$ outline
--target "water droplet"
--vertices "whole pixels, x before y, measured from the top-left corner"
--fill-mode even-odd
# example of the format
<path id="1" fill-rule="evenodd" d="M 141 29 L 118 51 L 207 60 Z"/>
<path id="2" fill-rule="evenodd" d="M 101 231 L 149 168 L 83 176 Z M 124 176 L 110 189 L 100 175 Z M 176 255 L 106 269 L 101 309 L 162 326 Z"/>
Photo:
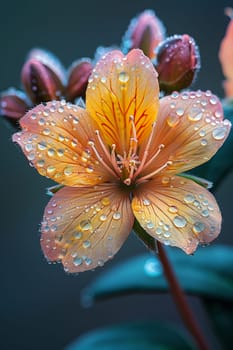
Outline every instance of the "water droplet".
<path id="1" fill-rule="evenodd" d="M 121 213 L 119 212 L 115 212 L 113 215 L 113 219 L 115 220 L 119 220 L 121 217 Z"/>
<path id="2" fill-rule="evenodd" d="M 178 208 L 175 206 L 170 206 L 168 209 L 169 212 L 172 213 L 177 213 L 178 212 Z"/>
<path id="3" fill-rule="evenodd" d="M 72 167 L 66 167 L 64 170 L 64 175 L 68 176 L 72 175 L 73 171 Z"/>
<path id="4" fill-rule="evenodd" d="M 73 264 L 76 266 L 80 266 L 82 263 L 82 258 L 76 257 L 73 259 Z"/>
<path id="5" fill-rule="evenodd" d="M 35 159 L 35 154 L 36 153 L 32 152 L 28 155 L 28 160 L 31 161 Z"/>
<path id="6" fill-rule="evenodd" d="M 202 139 L 201 141 L 201 145 L 204 146 L 205 146 L 209 143 L 208 142 L 206 139 Z"/>
<path id="7" fill-rule="evenodd" d="M 204 137 L 206 134 L 205 130 L 200 130 L 199 135 L 202 137 Z"/>
<path id="8" fill-rule="evenodd" d="M 45 122 L 44 118 L 40 118 L 38 122 L 39 125 L 42 126 L 46 123 Z"/>
<path id="9" fill-rule="evenodd" d="M 149 221 L 146 226 L 148 229 L 153 229 L 154 227 L 154 223 L 151 221 Z"/>
<path id="10" fill-rule="evenodd" d="M 86 169 L 86 172 L 89 173 L 93 173 L 94 169 L 93 167 L 89 165 Z"/>
<path id="11" fill-rule="evenodd" d="M 38 160 L 37 165 L 39 167 L 43 167 L 45 165 L 45 161 L 41 159 L 42 160 Z"/>
<path id="12" fill-rule="evenodd" d="M 54 172 L 56 169 L 54 166 L 51 165 L 47 167 L 47 172 L 50 173 Z"/>
<path id="13" fill-rule="evenodd" d="M 106 221 L 107 219 L 107 215 L 104 214 L 100 216 L 100 221 Z"/>
<path id="14" fill-rule="evenodd" d="M 188 115 L 188 119 L 192 121 L 197 121 L 201 120 L 202 116 L 202 112 L 200 108 L 196 107 L 195 107 L 191 108 L 191 109 Z"/>
<path id="15" fill-rule="evenodd" d="M 169 115 L 166 120 L 168 125 L 171 127 L 174 127 L 179 123 L 180 119 L 177 115 Z"/>
<path id="16" fill-rule="evenodd" d="M 92 264 L 92 259 L 91 259 L 87 257 L 85 259 L 85 264 L 88 266 Z"/>
<path id="17" fill-rule="evenodd" d="M 157 227 L 155 231 L 157 235 L 161 235 L 163 231 L 162 230 L 160 227 Z"/>
<path id="18" fill-rule="evenodd" d="M 187 194 L 186 196 L 185 194 L 184 201 L 187 203 L 192 203 L 194 201 L 195 197 L 191 194 Z"/>
<path id="19" fill-rule="evenodd" d="M 75 239 L 81 239 L 82 237 L 82 233 L 78 231 L 76 231 L 73 235 Z"/>
<path id="20" fill-rule="evenodd" d="M 43 151 L 44 150 L 45 150 L 47 146 L 45 142 L 44 141 L 40 141 L 42 142 L 39 142 L 37 146 L 39 150 Z"/>
<path id="21" fill-rule="evenodd" d="M 171 236 L 171 232 L 167 231 L 166 232 L 165 231 L 163 235 L 165 238 L 169 238 Z"/>
<path id="22" fill-rule="evenodd" d="M 48 154 L 48 156 L 53 157 L 55 154 L 55 150 L 51 148 L 49 148 L 47 152 Z"/>
<path id="23" fill-rule="evenodd" d="M 217 127 L 212 131 L 212 135 L 215 140 L 221 140 L 225 138 L 227 132 L 227 128 L 223 126 L 219 126 Z"/>
<path id="24" fill-rule="evenodd" d="M 104 206 L 108 206 L 110 203 L 110 199 L 108 197 L 104 197 L 101 201 L 101 202 Z"/>
<path id="25" fill-rule="evenodd" d="M 169 184 L 170 180 L 170 178 L 168 177 L 162 177 L 162 181 L 161 179 L 162 184 L 167 185 L 165 184 Z"/>
<path id="26" fill-rule="evenodd" d="M 184 109 L 180 107 L 181 108 L 177 108 L 176 113 L 178 116 L 182 116 L 184 113 Z"/>
<path id="27" fill-rule="evenodd" d="M 84 231 L 90 230 L 92 227 L 91 221 L 89 220 L 82 220 L 79 225 L 80 225 L 80 228 Z"/>
<path id="28" fill-rule="evenodd" d="M 198 234 L 202 232 L 203 230 L 204 232 L 205 226 L 202 222 L 197 222 L 193 225 L 192 229 L 195 234 Z"/>
<path id="29" fill-rule="evenodd" d="M 101 76 L 101 81 L 102 83 L 106 83 L 107 79 L 104 75 L 102 78 Z"/>
<path id="30" fill-rule="evenodd" d="M 49 128 L 45 128 L 43 131 L 43 133 L 46 137 L 47 136 L 50 134 L 50 129 Z"/>
<path id="31" fill-rule="evenodd" d="M 173 220 L 174 225 L 178 228 L 182 228 L 186 226 L 187 222 L 187 220 L 182 216 L 175 216 Z"/>
<path id="32" fill-rule="evenodd" d="M 145 206 L 149 206 L 151 204 L 150 200 L 146 199 L 145 200 L 144 198 L 143 203 Z"/>
<path id="33" fill-rule="evenodd" d="M 208 217 L 209 215 L 209 211 L 206 209 L 202 211 L 202 216 L 204 217 Z"/>
<path id="34" fill-rule="evenodd" d="M 83 247 L 85 248 L 89 248 L 91 246 L 91 242 L 88 240 L 87 240 L 83 242 Z"/>
<path id="35" fill-rule="evenodd" d="M 118 77 L 119 81 L 123 83 L 127 83 L 129 79 L 129 77 L 128 73 L 127 73 L 123 71 L 121 72 L 120 72 Z"/>

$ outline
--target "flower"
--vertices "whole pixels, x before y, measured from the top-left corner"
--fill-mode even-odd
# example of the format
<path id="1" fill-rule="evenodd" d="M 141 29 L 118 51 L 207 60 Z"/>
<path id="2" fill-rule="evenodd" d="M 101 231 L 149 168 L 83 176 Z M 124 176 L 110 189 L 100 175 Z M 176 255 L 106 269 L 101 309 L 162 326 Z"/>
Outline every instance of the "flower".
<path id="1" fill-rule="evenodd" d="M 223 84 L 225 92 L 226 97 L 231 98 L 233 97 L 233 18 L 233 10 L 230 8 L 226 8 L 225 12 L 226 14 L 230 19 L 230 20 L 225 36 L 221 42 L 219 53 L 219 59 L 221 63 L 223 72 L 224 76 L 225 74 L 226 79 Z"/>
<path id="2" fill-rule="evenodd" d="M 184 35 L 175 35 L 168 38 L 159 44 L 156 50 L 156 58 L 155 67 L 158 73 L 160 89 L 167 93 L 171 93 L 173 91 L 177 91 L 189 87 L 194 80 L 200 67 L 200 59 L 199 50 L 193 38 L 186 34 Z"/>
<path id="3" fill-rule="evenodd" d="M 162 23 L 152 10 L 145 10 L 136 17 L 132 19 L 126 32 L 124 35 L 122 42 L 122 50 L 126 53 L 133 48 L 137 48 L 141 49 L 144 53 L 146 55 L 151 59 L 155 58 L 156 54 L 155 55 L 155 50 L 159 43 L 164 39 L 165 33 L 165 29 Z"/>
<path id="4" fill-rule="evenodd" d="M 22 131 L 13 135 L 13 141 L 19 144 L 27 158 L 40 174 L 48 177 L 65 186 L 55 193 L 45 209 L 41 230 L 41 243 L 45 256 L 51 261 L 61 261 L 68 272 L 81 272 L 102 265 L 118 251 L 128 236 L 136 219 L 149 235 L 167 245 L 177 246 L 189 254 L 194 252 L 199 242 L 208 243 L 218 236 L 221 226 L 221 214 L 214 197 L 208 190 L 180 174 L 209 160 L 224 142 L 230 130 L 231 123 L 223 118 L 222 108 L 218 99 L 209 91 L 175 93 L 160 100 L 157 74 L 150 60 L 138 49 L 130 51 L 126 57 L 119 51 L 113 51 L 103 56 L 94 69 L 89 80 L 86 96 L 86 109 L 61 101 L 55 101 L 35 107 L 20 120 Z"/>
<path id="5" fill-rule="evenodd" d="M 60 100 L 65 97 L 68 101 L 73 102 L 79 97 L 84 97 L 87 85 L 87 82 L 92 70 L 92 64 L 90 59 L 85 58 L 75 61 L 71 66 L 67 73 L 58 58 L 48 51 L 40 49 L 33 49 L 30 52 L 21 72 L 21 80 L 26 94 L 21 91 L 14 89 L 9 89 L 1 93 L 0 100 L 0 115 L 4 116 L 13 122 L 18 120 L 34 105 L 52 100 Z"/>

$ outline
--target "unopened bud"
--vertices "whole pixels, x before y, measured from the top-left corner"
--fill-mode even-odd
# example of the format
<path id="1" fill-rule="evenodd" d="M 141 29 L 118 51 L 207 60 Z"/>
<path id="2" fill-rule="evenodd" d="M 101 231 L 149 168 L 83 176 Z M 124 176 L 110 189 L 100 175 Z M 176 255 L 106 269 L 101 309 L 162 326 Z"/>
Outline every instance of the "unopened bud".
<path id="1" fill-rule="evenodd" d="M 0 100 L 0 115 L 10 119 L 13 121 L 15 120 L 15 121 L 19 119 L 26 113 L 29 108 L 27 101 L 26 95 L 22 92 L 12 88 L 6 91 L 1 93 Z"/>
<path id="2" fill-rule="evenodd" d="M 226 15 L 230 17 L 230 21 L 227 28 L 226 33 L 221 43 L 219 51 L 219 58 L 222 68 L 223 73 L 227 80 L 225 81 L 223 87 L 224 85 L 225 95 L 228 97 L 233 97 L 233 9 L 229 8 L 226 8 L 225 11 Z"/>
<path id="3" fill-rule="evenodd" d="M 51 52 L 47 50 L 39 48 L 34 48 L 29 52 L 28 56 L 28 60 L 33 59 L 34 59 L 40 62 L 54 72 L 57 77 L 59 78 L 63 85 L 65 85 L 66 81 L 66 71 L 60 60 Z"/>
<path id="4" fill-rule="evenodd" d="M 193 38 L 186 34 L 184 35 L 175 35 L 168 38 L 159 45 L 157 49 L 157 56 L 156 60 L 155 67 L 159 75 L 159 80 L 160 88 L 167 93 L 177 90 L 176 91 L 189 87 L 193 81 L 200 67 L 200 59 L 199 50 Z"/>
<path id="5" fill-rule="evenodd" d="M 21 77 L 25 90 L 31 99 L 31 101 L 35 104 L 52 100 L 57 99 L 62 95 L 63 91 L 63 87 L 61 81 L 54 71 L 53 71 L 47 66 L 35 58 L 31 58 L 25 63 L 22 69 Z"/>
<path id="6" fill-rule="evenodd" d="M 144 53 L 146 55 L 152 60 L 155 56 L 155 49 L 158 45 L 164 38 L 165 34 L 165 30 L 162 23 L 155 14 L 152 10 L 146 10 L 138 16 L 132 19 L 128 28 L 123 38 L 122 49 L 124 53 L 126 53 L 133 48 L 137 48 L 141 49 Z"/>
<path id="7" fill-rule="evenodd" d="M 78 97 L 84 97 L 85 95 L 86 90 L 88 82 L 88 79 L 92 71 L 93 67 L 90 59 L 85 58 L 77 61 L 73 63 L 70 69 L 67 86 L 66 91 L 66 97 L 69 101 L 73 101 Z"/>

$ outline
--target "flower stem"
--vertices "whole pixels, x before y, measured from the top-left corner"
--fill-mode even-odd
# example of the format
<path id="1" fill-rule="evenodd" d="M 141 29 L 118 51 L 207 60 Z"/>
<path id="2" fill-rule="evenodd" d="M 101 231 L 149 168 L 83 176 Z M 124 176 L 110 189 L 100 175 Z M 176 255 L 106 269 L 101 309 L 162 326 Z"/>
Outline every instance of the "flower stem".
<path id="1" fill-rule="evenodd" d="M 163 267 L 165 276 L 166 276 L 172 294 L 175 302 L 185 324 L 195 340 L 198 346 L 198 349 L 203 350 L 208 350 L 210 349 L 205 339 L 189 306 L 185 295 L 178 282 L 165 251 L 161 243 L 157 241 L 158 255 Z"/>

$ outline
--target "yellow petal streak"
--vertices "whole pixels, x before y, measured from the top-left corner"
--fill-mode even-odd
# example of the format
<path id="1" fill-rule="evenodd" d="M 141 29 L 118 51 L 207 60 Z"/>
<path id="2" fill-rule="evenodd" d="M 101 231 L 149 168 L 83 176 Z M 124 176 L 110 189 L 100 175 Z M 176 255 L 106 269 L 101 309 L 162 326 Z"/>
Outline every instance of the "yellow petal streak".
<path id="1" fill-rule="evenodd" d="M 61 261 L 68 272 L 79 272 L 89 270 L 101 265 L 115 254 L 120 248 L 129 234 L 133 224 L 133 215 L 130 203 L 128 197 L 113 184 L 103 185 L 103 184 L 91 188 L 71 188 L 65 187 L 55 194 L 46 207 L 43 220 L 42 227 L 41 245 L 45 255 L 50 261 Z"/>
<path id="2" fill-rule="evenodd" d="M 92 185 L 108 180 L 110 176 L 99 162 L 94 153 L 89 141 L 95 141 L 96 148 L 98 149 L 99 145 L 95 134 L 96 126 L 86 111 L 74 105 L 68 104 L 58 101 L 46 103 L 48 105 L 40 105 L 30 111 L 21 119 L 20 124 L 24 131 L 14 134 L 13 141 L 18 143 L 31 164 L 37 169 L 39 173 L 67 186 L 83 186 Z M 104 160 L 104 155 L 102 149 L 99 152 Z"/>
<path id="3" fill-rule="evenodd" d="M 132 50 L 126 57 L 119 51 L 112 51 L 102 58 L 97 64 L 90 78 L 86 96 L 87 109 L 98 124 L 103 137 L 109 145 L 116 144 L 118 153 L 128 152 L 130 145 L 130 140 L 133 136 L 131 120 L 133 116 L 137 138 L 139 143 L 148 136 L 151 130 L 151 124 L 156 118 L 158 108 L 159 86 L 158 88 L 157 74 L 148 58 L 144 56 L 140 50 Z"/>
<path id="4" fill-rule="evenodd" d="M 141 185 L 138 191 L 134 195 L 132 205 L 135 216 L 143 228 L 152 236 L 156 239 L 165 244 L 182 248 L 188 255 L 194 252 L 199 242 L 204 243 L 208 243 L 217 237 L 220 232 L 221 226 L 221 214 L 217 204 L 212 194 L 202 187 L 191 181 L 178 176 L 173 177 L 159 178 L 150 182 Z"/>

